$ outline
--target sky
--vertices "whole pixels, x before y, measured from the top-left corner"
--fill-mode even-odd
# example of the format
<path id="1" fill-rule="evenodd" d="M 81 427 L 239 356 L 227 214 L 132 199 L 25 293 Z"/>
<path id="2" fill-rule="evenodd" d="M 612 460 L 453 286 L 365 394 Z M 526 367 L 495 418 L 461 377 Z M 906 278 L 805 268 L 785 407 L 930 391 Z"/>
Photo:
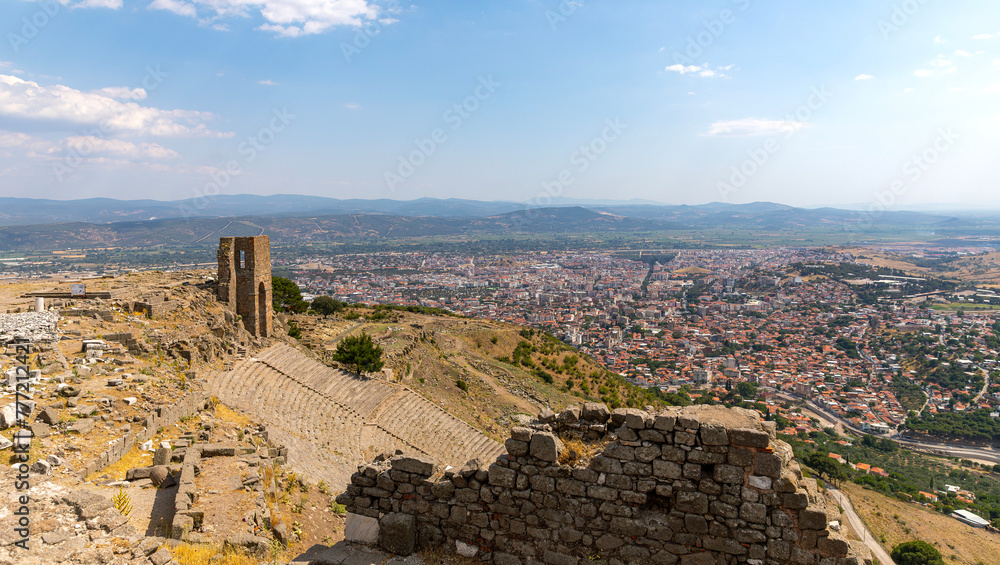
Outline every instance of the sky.
<path id="1" fill-rule="evenodd" d="M 343 198 L 411 200 L 424 197 L 514 201 L 540 206 L 563 199 L 647 200 L 671 204 L 772 201 L 797 206 L 843 206 L 890 209 L 962 206 L 1000 209 L 1000 4 L 994 0 L 844 0 L 837 2 L 734 0 L 520 0 L 464 2 L 437 0 L 3 0 L 0 4 L 0 196 L 66 199 L 97 197 L 170 200 L 229 194 L 304 194 Z"/>

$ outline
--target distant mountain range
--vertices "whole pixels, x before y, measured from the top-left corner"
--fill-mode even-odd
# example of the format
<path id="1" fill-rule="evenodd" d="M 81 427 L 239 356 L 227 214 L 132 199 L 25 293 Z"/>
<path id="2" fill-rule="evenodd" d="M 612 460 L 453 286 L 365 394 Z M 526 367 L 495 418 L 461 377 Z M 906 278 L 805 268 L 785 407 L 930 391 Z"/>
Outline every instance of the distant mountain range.
<path id="1" fill-rule="evenodd" d="M 175 201 L 94 199 L 63 201 L 0 197 L 0 250 L 11 251 L 105 247 L 146 247 L 162 245 L 215 245 L 218 237 L 267 234 L 277 243 L 364 241 L 410 237 L 527 234 L 641 233 L 700 230 L 775 231 L 790 233 L 834 233 L 872 230 L 925 231 L 941 238 L 968 235 L 1000 236 L 1000 214 L 965 215 L 894 211 L 871 216 L 855 211 L 832 208 L 807 209 L 766 202 L 744 204 L 666 205 L 639 201 L 590 203 L 564 200 L 549 208 L 526 209 L 522 203 L 426 198 L 411 201 L 377 200 L 343 200 L 301 195 L 237 195 L 198 200 Z"/>
<path id="2" fill-rule="evenodd" d="M 345 214 L 375 214 L 466 218 L 485 217 L 526 210 L 525 204 L 514 202 L 424 198 L 406 201 L 383 199 L 338 199 L 314 196 L 281 194 L 268 196 L 248 195 L 219 195 L 207 198 L 170 201 L 144 200 L 121 200 L 102 198 L 71 200 L 55 200 L 0 197 L 0 226 L 47 224 L 83 221 L 94 224 L 179 218 L 226 218 L 256 216 L 325 216 Z M 800 208 L 765 202 L 746 204 L 713 203 L 693 206 L 664 204 L 643 200 L 618 201 L 603 200 L 555 199 L 549 207 L 562 208 L 581 207 L 628 217 L 677 221 L 688 221 L 697 217 L 709 222 L 731 218 L 798 216 L 807 222 L 822 218 L 839 221 L 847 215 L 858 215 L 856 210 L 829 208 Z M 912 214 L 908 221 L 927 222 L 955 215 L 923 211 L 886 213 L 896 221 L 904 217 L 899 214 Z"/>

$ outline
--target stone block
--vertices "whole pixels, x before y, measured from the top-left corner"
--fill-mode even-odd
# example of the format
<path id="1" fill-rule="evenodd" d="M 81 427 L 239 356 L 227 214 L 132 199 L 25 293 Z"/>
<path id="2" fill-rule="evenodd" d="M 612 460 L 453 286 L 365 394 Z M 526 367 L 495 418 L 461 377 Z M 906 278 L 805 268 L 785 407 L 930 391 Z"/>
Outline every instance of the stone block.
<path id="1" fill-rule="evenodd" d="M 520 427 L 514 427 L 511 432 L 511 439 L 518 441 L 526 442 L 530 442 L 532 432 L 530 428 Z"/>
<path id="2" fill-rule="evenodd" d="M 161 466 L 169 464 L 170 462 L 172 451 L 170 448 L 159 447 L 154 454 L 152 466 Z"/>
<path id="3" fill-rule="evenodd" d="M 743 468 L 730 465 L 717 465 L 714 470 L 713 477 L 716 482 L 727 484 L 743 484 L 744 472 Z"/>
<path id="4" fill-rule="evenodd" d="M 754 462 L 754 473 L 774 479 L 780 478 L 782 467 L 781 459 L 778 455 L 771 453 L 759 452 L 755 455 Z"/>
<path id="5" fill-rule="evenodd" d="M 492 485 L 507 489 L 512 489 L 515 487 L 517 472 L 511 469 L 499 466 L 499 465 L 494 464 L 489 467 L 489 483 Z"/>
<path id="6" fill-rule="evenodd" d="M 703 445 L 716 446 L 729 445 L 729 436 L 725 427 L 713 424 L 709 424 L 700 426 L 699 433 Z"/>
<path id="7" fill-rule="evenodd" d="M 52 425 L 57 424 L 59 420 L 58 410 L 52 407 L 48 407 L 40 412 L 38 416 L 37 415 L 37 420 L 45 424 Z"/>
<path id="8" fill-rule="evenodd" d="M 557 422 L 564 424 L 575 424 L 580 420 L 581 410 L 579 406 L 572 406 L 561 412 L 557 417 Z"/>
<path id="9" fill-rule="evenodd" d="M 433 475 L 436 470 L 436 465 L 433 460 L 425 457 L 413 456 L 400 456 L 392 458 L 391 465 L 393 470 L 414 474 L 426 477 Z"/>
<path id="10" fill-rule="evenodd" d="M 681 412 L 678 416 L 676 426 L 688 430 L 698 430 L 700 427 L 700 420 L 697 415 L 691 413 Z"/>
<path id="11" fill-rule="evenodd" d="M 472 558 L 476 556 L 479 550 L 476 546 L 467 544 L 459 540 L 456 540 L 456 553 L 461 556 L 467 558 Z"/>
<path id="12" fill-rule="evenodd" d="M 801 529 L 808 530 L 825 530 L 827 527 L 827 517 L 825 512 L 821 509 L 809 508 L 799 513 L 798 525 Z"/>
<path id="13" fill-rule="evenodd" d="M 505 441 L 505 447 L 508 453 L 509 454 L 516 457 L 521 457 L 527 455 L 529 451 L 529 443 L 525 441 L 519 441 L 511 438 Z"/>
<path id="14" fill-rule="evenodd" d="M 547 432 L 536 432 L 532 437 L 530 444 L 530 455 L 542 461 L 553 462 L 557 461 L 560 454 L 563 448 L 563 444 L 554 434 Z"/>
<path id="15" fill-rule="evenodd" d="M 709 507 L 709 502 L 706 494 L 698 492 L 688 492 L 682 491 L 677 493 L 676 498 L 676 509 L 684 512 L 696 514 L 704 514 L 708 513 Z"/>
<path id="16" fill-rule="evenodd" d="M 631 447 L 625 446 L 618 442 L 614 442 L 607 445 L 603 453 L 604 457 L 615 459 L 621 461 L 633 461 L 636 459 L 635 454 L 635 450 Z"/>
<path id="17" fill-rule="evenodd" d="M 641 430 L 647 428 L 647 421 L 652 424 L 652 417 L 646 412 L 636 409 L 626 409 L 625 420 L 625 426 L 630 429 L 635 430 Z"/>
<path id="18" fill-rule="evenodd" d="M 654 421 L 653 428 L 665 432 L 672 432 L 676 423 L 676 416 L 662 414 L 655 416 Z"/>
<path id="19" fill-rule="evenodd" d="M 745 502 L 740 506 L 740 518 L 752 523 L 763 524 L 767 522 L 767 509 L 765 505 L 759 503 Z"/>
<path id="20" fill-rule="evenodd" d="M 718 565 L 716 559 L 712 552 L 706 551 L 702 552 L 680 556 L 680 565 Z"/>
<path id="21" fill-rule="evenodd" d="M 384 550 L 393 554 L 406 556 L 413 553 L 416 543 L 416 518 L 412 515 L 397 513 L 391 513 L 384 516 L 379 523 L 379 547 Z"/>
<path id="22" fill-rule="evenodd" d="M 732 445 L 762 449 L 768 447 L 770 438 L 766 432 L 745 428 L 738 428 L 728 431 Z"/>
<path id="23" fill-rule="evenodd" d="M 582 419 L 592 422 L 601 423 L 606 423 L 610 418 L 611 414 L 606 405 L 598 403 L 585 403 L 582 410 L 581 415 Z"/>
<path id="24" fill-rule="evenodd" d="M 346 516 L 345 527 L 345 541 L 370 545 L 379 541 L 380 537 L 380 525 L 378 519 L 349 512 Z"/>

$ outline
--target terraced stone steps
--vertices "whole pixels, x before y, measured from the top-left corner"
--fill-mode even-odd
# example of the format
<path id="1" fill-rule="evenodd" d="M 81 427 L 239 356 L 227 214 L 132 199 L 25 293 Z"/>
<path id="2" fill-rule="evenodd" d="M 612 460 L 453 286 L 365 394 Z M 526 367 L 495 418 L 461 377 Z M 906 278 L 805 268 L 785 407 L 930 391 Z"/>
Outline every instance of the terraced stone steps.
<path id="1" fill-rule="evenodd" d="M 207 374 L 211 391 L 225 403 L 243 410 L 266 422 L 275 439 L 289 447 L 291 465 L 315 480 L 324 480 L 331 484 L 346 484 L 358 464 L 367 462 L 378 453 L 396 449 L 428 456 L 443 464 L 459 467 L 472 458 L 491 460 L 503 453 L 504 447 L 406 387 L 378 380 L 361 378 L 329 367 L 284 344 L 267 349 L 255 358 L 244 359 L 226 372 Z"/>

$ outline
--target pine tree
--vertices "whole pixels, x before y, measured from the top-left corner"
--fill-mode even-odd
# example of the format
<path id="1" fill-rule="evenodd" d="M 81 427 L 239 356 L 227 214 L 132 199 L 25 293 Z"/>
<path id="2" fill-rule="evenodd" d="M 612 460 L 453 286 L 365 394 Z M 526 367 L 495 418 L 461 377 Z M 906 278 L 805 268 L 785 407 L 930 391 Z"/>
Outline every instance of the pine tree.
<path id="1" fill-rule="evenodd" d="M 333 360 L 353 368 L 359 374 L 370 373 L 380 371 L 384 365 L 382 360 L 383 350 L 374 344 L 372 338 L 367 334 L 363 332 L 360 336 L 348 336 L 340 341 L 333 356 Z"/>

